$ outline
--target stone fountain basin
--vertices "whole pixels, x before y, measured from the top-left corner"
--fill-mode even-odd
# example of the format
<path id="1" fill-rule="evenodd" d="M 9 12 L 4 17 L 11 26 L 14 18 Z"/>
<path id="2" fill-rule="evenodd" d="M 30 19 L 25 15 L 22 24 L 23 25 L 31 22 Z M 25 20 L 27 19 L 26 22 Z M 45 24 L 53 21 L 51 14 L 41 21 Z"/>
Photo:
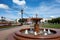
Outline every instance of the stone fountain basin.
<path id="1" fill-rule="evenodd" d="M 53 32 L 55 34 L 47 35 L 38 35 L 26 34 L 25 34 L 21 32 L 27 29 L 28 30 L 30 29 L 28 28 L 24 29 L 22 29 L 12 34 L 8 37 L 8 40 L 13 40 L 11 39 L 16 40 L 60 40 L 60 29 L 50 29 L 52 33 Z M 43 29 L 43 28 L 42 27 L 42 29 Z M 46 30 L 47 30 L 47 29 L 46 28 Z"/>

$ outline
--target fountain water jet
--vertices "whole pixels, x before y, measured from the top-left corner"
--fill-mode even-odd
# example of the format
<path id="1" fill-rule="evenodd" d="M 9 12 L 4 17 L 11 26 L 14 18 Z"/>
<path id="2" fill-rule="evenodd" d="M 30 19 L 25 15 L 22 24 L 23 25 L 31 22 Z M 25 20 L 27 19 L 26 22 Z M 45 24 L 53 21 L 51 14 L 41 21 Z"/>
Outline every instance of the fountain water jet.
<path id="1" fill-rule="evenodd" d="M 35 17 L 37 18 L 31 18 L 32 22 L 33 20 L 35 24 L 34 23 L 34 28 L 30 29 L 32 28 L 28 28 L 22 29 L 12 34 L 8 37 L 8 40 L 60 40 L 60 34 L 59 36 L 60 32 L 59 29 L 50 29 L 44 28 L 40 28 L 38 22 L 43 18 L 39 18 Z"/>

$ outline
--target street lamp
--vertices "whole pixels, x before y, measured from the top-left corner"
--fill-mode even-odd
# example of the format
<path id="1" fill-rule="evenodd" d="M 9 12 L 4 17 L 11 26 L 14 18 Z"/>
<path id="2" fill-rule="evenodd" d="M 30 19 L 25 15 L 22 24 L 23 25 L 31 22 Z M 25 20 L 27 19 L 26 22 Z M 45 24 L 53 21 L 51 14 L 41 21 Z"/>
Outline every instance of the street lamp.
<path id="1" fill-rule="evenodd" d="M 21 25 L 23 25 L 23 9 L 21 9 L 21 22 L 22 20 Z"/>

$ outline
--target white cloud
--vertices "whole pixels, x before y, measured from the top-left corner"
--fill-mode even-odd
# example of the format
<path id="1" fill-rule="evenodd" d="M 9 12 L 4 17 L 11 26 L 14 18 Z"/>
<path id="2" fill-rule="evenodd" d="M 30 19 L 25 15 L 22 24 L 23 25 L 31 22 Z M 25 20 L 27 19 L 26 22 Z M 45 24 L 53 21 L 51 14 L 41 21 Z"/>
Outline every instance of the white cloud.
<path id="1" fill-rule="evenodd" d="M 50 16 L 51 18 L 55 18 L 55 16 Z"/>
<path id="2" fill-rule="evenodd" d="M 0 8 L 6 9 L 10 9 L 9 8 L 8 6 L 4 4 L 0 4 Z"/>
<path id="3" fill-rule="evenodd" d="M 50 17 L 52 14 L 54 17 L 58 17 L 59 14 L 60 16 L 60 10 L 59 12 L 60 9 L 58 4 L 54 4 L 50 6 L 45 5 L 47 4 L 43 4 L 39 6 L 34 8 L 30 7 L 28 7 L 25 9 L 25 13 L 29 14 L 30 16 L 34 16 L 34 14 L 38 13 L 39 18 L 40 17 Z M 31 14 L 33 15 L 30 15 Z M 43 15 L 44 16 L 42 16 L 42 15 Z"/>
<path id="4" fill-rule="evenodd" d="M 21 15 L 21 12 L 18 12 L 19 15 Z"/>
<path id="5" fill-rule="evenodd" d="M 56 0 L 56 2 L 60 3 L 60 0 Z"/>
<path id="6" fill-rule="evenodd" d="M 13 2 L 21 6 L 24 6 L 26 4 L 25 0 L 20 1 L 18 0 L 13 0 Z"/>

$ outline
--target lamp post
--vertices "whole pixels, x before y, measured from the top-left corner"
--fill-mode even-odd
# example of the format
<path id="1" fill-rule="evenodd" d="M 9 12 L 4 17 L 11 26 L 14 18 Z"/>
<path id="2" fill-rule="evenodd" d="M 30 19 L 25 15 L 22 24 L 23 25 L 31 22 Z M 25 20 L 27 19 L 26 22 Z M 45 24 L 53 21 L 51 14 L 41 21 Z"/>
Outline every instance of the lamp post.
<path id="1" fill-rule="evenodd" d="M 21 25 L 23 25 L 23 9 L 21 9 L 21 22 L 22 20 Z"/>

